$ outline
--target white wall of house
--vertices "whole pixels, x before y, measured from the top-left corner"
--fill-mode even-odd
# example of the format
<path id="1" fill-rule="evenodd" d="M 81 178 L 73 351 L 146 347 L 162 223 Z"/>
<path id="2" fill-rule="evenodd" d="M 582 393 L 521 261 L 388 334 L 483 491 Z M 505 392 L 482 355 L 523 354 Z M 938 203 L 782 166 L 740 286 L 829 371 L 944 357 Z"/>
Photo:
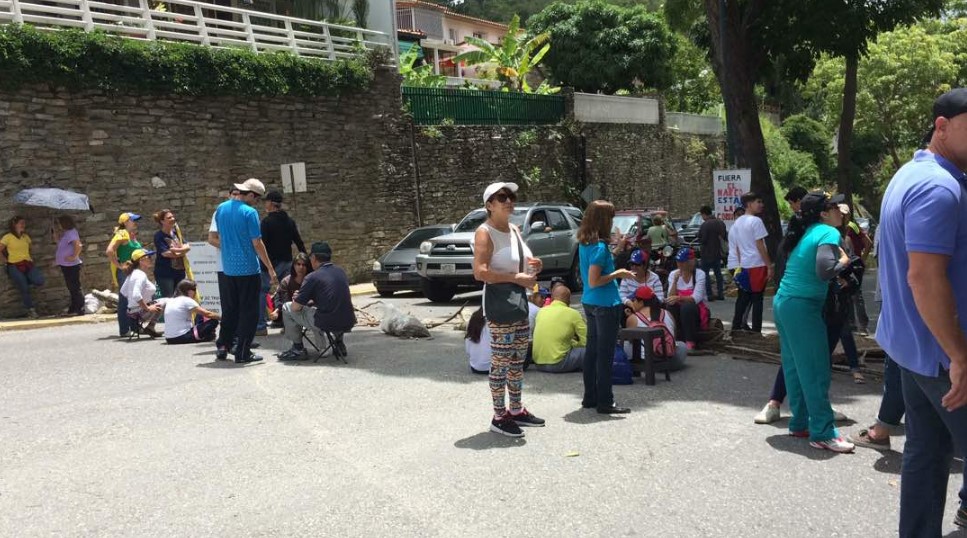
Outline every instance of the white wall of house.
<path id="1" fill-rule="evenodd" d="M 491 43 L 497 44 L 506 32 L 504 29 L 493 26 L 468 21 L 444 17 L 445 35 L 445 39 L 453 39 L 455 43 L 465 42 L 467 36 L 475 36 L 480 37 Z"/>
<path id="2" fill-rule="evenodd" d="M 659 102 L 655 99 L 575 93 L 574 100 L 574 115 L 576 120 L 589 123 L 603 123 L 660 124 Z"/>

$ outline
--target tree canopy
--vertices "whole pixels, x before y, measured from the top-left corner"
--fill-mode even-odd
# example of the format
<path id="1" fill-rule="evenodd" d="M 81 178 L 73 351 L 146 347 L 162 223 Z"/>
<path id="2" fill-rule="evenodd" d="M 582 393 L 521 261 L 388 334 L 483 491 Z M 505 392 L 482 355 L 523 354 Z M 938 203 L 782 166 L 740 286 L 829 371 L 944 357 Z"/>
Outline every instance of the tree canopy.
<path id="1" fill-rule="evenodd" d="M 531 33 L 549 33 L 552 46 L 543 63 L 550 71 L 551 78 L 557 83 L 573 87 L 578 91 L 612 93 L 637 86 L 660 89 L 666 89 L 672 85 L 672 61 L 676 53 L 677 43 L 674 35 L 662 18 L 643 7 L 623 8 L 598 0 L 586 0 L 575 4 L 555 3 L 529 19 L 527 26 Z"/>

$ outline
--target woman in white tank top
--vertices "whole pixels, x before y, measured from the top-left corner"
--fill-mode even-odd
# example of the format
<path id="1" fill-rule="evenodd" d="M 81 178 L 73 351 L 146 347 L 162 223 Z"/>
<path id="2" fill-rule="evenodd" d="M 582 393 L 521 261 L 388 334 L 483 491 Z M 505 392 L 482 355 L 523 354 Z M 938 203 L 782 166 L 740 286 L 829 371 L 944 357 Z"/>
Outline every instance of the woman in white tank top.
<path id="1" fill-rule="evenodd" d="M 513 183 L 493 183 L 486 188 L 483 198 L 488 215 L 487 221 L 479 226 L 474 236 L 474 277 L 486 286 L 490 284 L 512 283 L 526 289 L 532 289 L 543 266 L 523 241 L 519 229 L 508 221 L 513 212 L 518 186 Z M 488 319 L 491 341 L 490 385 L 494 414 L 490 427 L 491 431 L 512 437 L 523 437 L 520 426 L 543 426 L 545 421 L 529 413 L 521 401 L 523 366 L 529 342 L 529 319 L 525 316 L 521 321 L 510 323 L 496 323 Z M 505 393 L 509 394 L 509 413 L 505 402 Z M 525 271 L 521 271 L 521 255 L 523 255 Z M 483 307 L 486 316 L 486 303 Z"/>

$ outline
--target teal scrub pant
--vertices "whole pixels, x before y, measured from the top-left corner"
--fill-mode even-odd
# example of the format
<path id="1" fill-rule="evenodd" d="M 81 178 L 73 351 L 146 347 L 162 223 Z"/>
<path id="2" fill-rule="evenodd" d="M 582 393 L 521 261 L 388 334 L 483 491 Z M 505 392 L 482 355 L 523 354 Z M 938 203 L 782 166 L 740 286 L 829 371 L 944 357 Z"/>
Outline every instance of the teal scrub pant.
<path id="1" fill-rule="evenodd" d="M 822 317 L 824 299 L 807 299 L 776 294 L 773 301 L 774 316 L 780 339 L 782 362 L 788 395 L 788 402 L 793 415 L 788 425 L 791 432 L 800 432 L 808 429 L 810 441 L 822 441 L 839 437 L 828 395 L 831 379 L 828 343 L 826 339 L 826 326 Z"/>

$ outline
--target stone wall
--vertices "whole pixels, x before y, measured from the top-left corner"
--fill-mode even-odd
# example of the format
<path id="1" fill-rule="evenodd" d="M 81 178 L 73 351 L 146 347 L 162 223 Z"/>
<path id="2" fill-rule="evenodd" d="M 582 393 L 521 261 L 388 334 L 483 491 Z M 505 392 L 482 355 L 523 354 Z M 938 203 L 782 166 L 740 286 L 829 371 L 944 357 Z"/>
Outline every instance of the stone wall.
<path id="1" fill-rule="evenodd" d="M 548 127 L 413 127 L 401 110 L 398 75 L 382 70 L 368 92 L 336 98 L 286 98 L 180 97 L 115 95 L 97 91 L 75 93 L 39 86 L 0 95 L 0 218 L 4 221 L 15 213 L 27 216 L 35 260 L 44 268 L 49 285 L 35 293 L 41 313 L 56 313 L 66 306 L 66 293 L 60 272 L 51 266 L 53 250 L 49 235 L 51 211 L 11 206 L 11 197 L 22 188 L 52 186 L 88 193 L 95 211 L 75 214 L 85 247 L 82 279 L 85 289 L 108 287 L 110 278 L 104 251 L 120 211 L 141 212 L 141 240 L 147 242 L 157 228 L 148 215 L 165 207 L 174 210 L 188 240 L 205 240 L 213 208 L 226 196 L 230 184 L 251 177 L 261 178 L 270 189 L 281 189 L 280 164 L 306 162 L 308 192 L 286 195 L 287 210 L 298 221 L 306 241 L 325 239 L 333 243 L 336 259 L 358 281 L 366 281 L 372 261 L 418 223 L 454 222 L 481 203 L 479 197 L 485 185 L 498 179 L 521 182 L 524 198 L 576 202 L 588 179 L 594 181 L 621 206 L 662 206 L 684 216 L 710 200 L 710 170 L 721 143 L 710 141 L 712 158 L 698 155 L 701 139 L 680 139 L 659 127 L 573 124 Z M 22 313 L 18 299 L 6 278 L 0 278 L 0 318 Z M 585 153 L 592 162 L 588 171 L 582 164 Z"/>

